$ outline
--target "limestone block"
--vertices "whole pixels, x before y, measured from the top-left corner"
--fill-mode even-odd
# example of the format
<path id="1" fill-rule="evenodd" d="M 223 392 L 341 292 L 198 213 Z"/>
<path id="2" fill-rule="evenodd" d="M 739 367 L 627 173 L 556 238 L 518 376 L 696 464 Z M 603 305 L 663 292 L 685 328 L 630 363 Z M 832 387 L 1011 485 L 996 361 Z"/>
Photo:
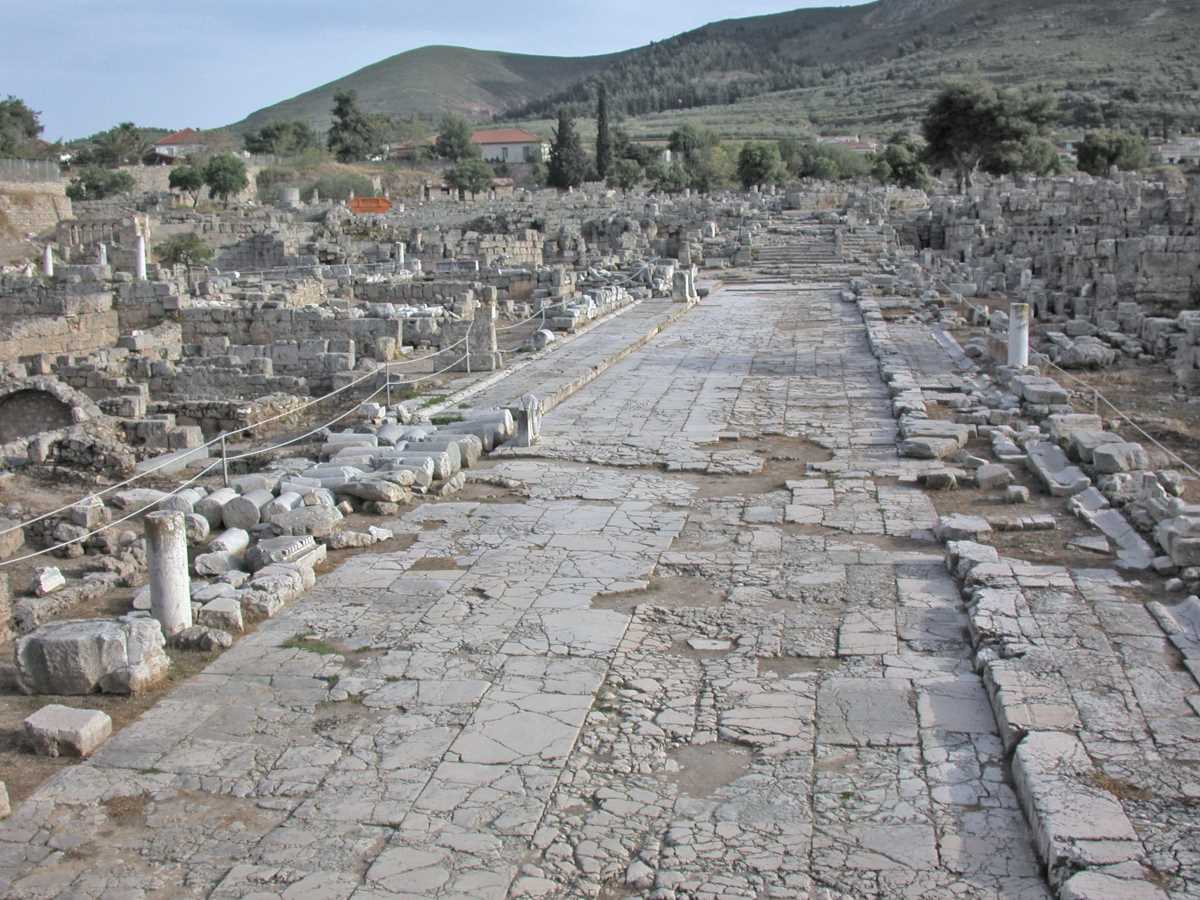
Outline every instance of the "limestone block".
<path id="1" fill-rule="evenodd" d="M 200 610 L 197 615 L 197 624 L 207 627 L 225 631 L 239 633 L 244 630 L 244 624 L 242 606 L 236 596 L 222 596 L 207 602 Z"/>
<path id="2" fill-rule="evenodd" d="M 40 567 L 35 572 L 31 590 L 36 596 L 41 597 L 62 589 L 66 584 L 65 578 L 58 567 Z"/>
<path id="3" fill-rule="evenodd" d="M 976 479 L 979 489 L 990 490 L 1005 488 L 1012 484 L 1014 477 L 1010 469 L 1000 464 L 988 464 L 979 468 L 976 472 Z"/>
<path id="4" fill-rule="evenodd" d="M 1149 458 L 1143 447 L 1139 444 L 1131 442 L 1108 443 L 1098 447 L 1093 451 L 1093 464 L 1097 472 L 1104 474 L 1115 474 L 1123 472 L 1143 470 L 1149 468 Z"/>
<path id="5" fill-rule="evenodd" d="M 1092 481 L 1080 470 L 1071 464 L 1061 449 L 1057 446 L 1048 442 L 1035 442 L 1026 446 L 1026 463 L 1050 494 L 1057 497 L 1070 497 L 1090 487 Z"/>
<path id="6" fill-rule="evenodd" d="M 956 541 L 974 541 L 978 536 L 992 532 L 991 526 L 982 517 L 959 514 L 952 514 L 940 517 L 938 522 L 934 529 L 935 536 L 941 541 L 945 542 Z"/>
<path id="7" fill-rule="evenodd" d="M 340 486 L 336 491 L 337 494 L 350 496 L 362 500 L 395 503 L 403 503 L 410 499 L 409 492 L 401 485 L 391 481 L 380 479 L 367 479 Z"/>
<path id="8" fill-rule="evenodd" d="M 336 508 L 324 506 L 308 506 L 274 516 L 269 524 L 279 535 L 300 535 L 309 534 L 316 538 L 325 538 L 338 528 L 343 516 Z"/>
<path id="9" fill-rule="evenodd" d="M 0 821 L 11 814 L 11 804 L 5 783 L 0 780 Z"/>
<path id="10" fill-rule="evenodd" d="M 137 693 L 155 685 L 166 675 L 170 662 L 164 651 L 165 642 L 159 622 L 150 617 L 136 613 L 116 619 L 69 620 L 45 625 L 18 640 L 15 651 L 19 687 L 26 693 L 89 694 L 98 691 L 109 693 Z"/>
<path id="11" fill-rule="evenodd" d="M 112 719 L 105 713 L 98 710 L 76 709 L 51 703 L 24 719 L 23 726 L 26 737 L 36 754 L 49 757 L 72 756 L 84 758 L 90 755 L 112 734 Z"/>
<path id="12" fill-rule="evenodd" d="M 251 572 L 255 572 L 269 565 L 276 563 L 291 562 L 301 558 L 314 549 L 316 545 L 314 538 L 308 535 L 291 535 L 261 540 L 246 553 L 246 564 Z"/>

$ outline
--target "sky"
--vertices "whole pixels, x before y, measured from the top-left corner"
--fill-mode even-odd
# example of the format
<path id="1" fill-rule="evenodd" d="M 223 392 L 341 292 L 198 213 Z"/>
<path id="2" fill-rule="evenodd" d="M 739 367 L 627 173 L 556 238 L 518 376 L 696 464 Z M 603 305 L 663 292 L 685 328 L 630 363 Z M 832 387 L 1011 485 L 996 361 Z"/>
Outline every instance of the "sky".
<path id="1" fill-rule="evenodd" d="M 0 96 L 15 95 L 40 112 L 46 140 L 80 138 L 128 120 L 143 126 L 212 128 L 236 122 L 255 110 L 311 89 L 392 55 L 428 44 L 450 44 L 488 50 L 566 56 L 607 53 L 643 45 L 716 20 L 818 6 L 847 5 L 864 0 L 785 0 L 781 2 L 702 0 L 537 0 L 504 3 L 493 0 L 440 0 L 436 3 L 390 2 L 383 0 L 115 0 L 0 0 Z"/>

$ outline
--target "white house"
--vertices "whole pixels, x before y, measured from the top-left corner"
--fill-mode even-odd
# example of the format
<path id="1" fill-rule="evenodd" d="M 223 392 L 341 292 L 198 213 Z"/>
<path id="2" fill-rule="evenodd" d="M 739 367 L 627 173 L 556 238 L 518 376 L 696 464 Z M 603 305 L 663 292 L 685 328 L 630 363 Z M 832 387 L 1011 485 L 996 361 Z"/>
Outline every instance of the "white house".
<path id="1" fill-rule="evenodd" d="M 520 129 L 477 130 L 471 137 L 471 143 L 479 147 L 483 160 L 490 162 L 526 163 L 549 160 L 550 144 L 537 135 Z"/>

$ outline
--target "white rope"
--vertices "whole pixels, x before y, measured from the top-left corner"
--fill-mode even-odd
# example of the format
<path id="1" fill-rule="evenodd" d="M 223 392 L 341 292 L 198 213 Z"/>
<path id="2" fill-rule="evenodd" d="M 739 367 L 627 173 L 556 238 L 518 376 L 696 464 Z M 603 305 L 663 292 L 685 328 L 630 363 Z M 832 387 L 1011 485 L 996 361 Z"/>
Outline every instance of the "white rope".
<path id="1" fill-rule="evenodd" d="M 8 566 L 44 555 L 87 540 L 96 535 L 137 517 L 143 513 L 187 488 L 221 465 L 221 461 L 217 460 L 200 472 L 174 489 L 148 504 L 121 518 L 93 530 L 79 537 L 16 558 L 0 561 L 0 568 Z"/>
<path id="2" fill-rule="evenodd" d="M 1084 390 L 1090 393 L 1096 398 L 1104 402 L 1118 417 L 1131 426 L 1146 439 L 1184 467 L 1195 477 L 1200 478 L 1200 472 L 1176 453 L 1165 446 L 1146 431 L 1098 390 L 1077 377 L 1072 375 L 1053 362 L 1048 362 L 1050 366 L 1077 384 L 1082 385 Z"/>
<path id="3" fill-rule="evenodd" d="M 548 310 L 560 307 L 565 307 L 568 301 L 564 300 L 557 303 L 543 306 L 540 310 L 525 318 L 509 325 L 495 329 L 498 332 L 504 332 L 512 330 L 536 318 L 542 317 L 544 319 L 545 315 Z"/>
<path id="4" fill-rule="evenodd" d="M 175 466 L 194 454 L 217 445 L 229 438 L 298 414 L 378 375 L 381 370 L 388 371 L 391 365 L 406 365 L 434 358 L 465 343 L 469 338 L 464 338 L 447 347 L 425 356 L 379 366 L 344 386 L 287 411 L 213 438 L 181 455 L 144 470 L 122 481 L 90 493 L 76 500 L 23 522 L 0 530 L 0 536 L 25 528 L 65 512 L 91 497 L 101 497 L 148 477 L 164 469 Z M 403 384 L 407 382 L 393 382 Z"/>
<path id="5" fill-rule="evenodd" d="M 230 432 L 224 435 L 225 439 L 253 430 L 282 419 L 291 417 L 306 409 L 324 402 L 378 375 L 381 370 L 388 371 L 392 365 L 406 365 L 434 358 L 446 351 L 454 349 L 464 343 L 468 339 L 464 338 L 459 341 L 440 350 L 422 357 L 377 366 L 362 376 L 347 384 L 320 397 L 316 398 L 289 410 Z"/>
<path id="6" fill-rule="evenodd" d="M 444 369 L 412 379 L 386 383 L 379 387 L 364 399 L 355 403 L 351 408 L 329 421 L 302 434 L 272 445 L 227 457 L 225 462 L 233 462 L 272 452 L 302 441 L 343 420 L 358 410 L 361 405 L 370 401 L 381 393 L 387 390 L 390 385 L 411 385 L 423 382 L 448 372 L 467 358 L 464 354 Z"/>

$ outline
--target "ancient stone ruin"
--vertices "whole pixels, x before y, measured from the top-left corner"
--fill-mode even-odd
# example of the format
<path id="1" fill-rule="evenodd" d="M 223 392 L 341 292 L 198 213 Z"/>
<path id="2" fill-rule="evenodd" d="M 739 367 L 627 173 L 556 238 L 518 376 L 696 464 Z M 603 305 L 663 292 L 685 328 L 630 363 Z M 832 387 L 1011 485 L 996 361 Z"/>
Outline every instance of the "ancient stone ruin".
<path id="1" fill-rule="evenodd" d="M 0 892 L 6 896 L 423 897 L 1186 897 L 1200 892 L 1195 764 L 1200 730 L 1200 501 L 1194 394 L 1200 379 L 1200 184 L 1079 177 L 988 181 L 967 195 L 805 183 L 778 190 L 661 197 L 600 187 L 416 204 L 366 216 L 328 200 L 199 212 L 160 204 L 78 204 L 37 228 L 44 260 L 0 275 L 0 638 L 7 650 L 0 701 L 28 770 L 0 793 Z M 208 266 L 154 264 L 158 240 L 199 233 L 217 249 Z"/>

